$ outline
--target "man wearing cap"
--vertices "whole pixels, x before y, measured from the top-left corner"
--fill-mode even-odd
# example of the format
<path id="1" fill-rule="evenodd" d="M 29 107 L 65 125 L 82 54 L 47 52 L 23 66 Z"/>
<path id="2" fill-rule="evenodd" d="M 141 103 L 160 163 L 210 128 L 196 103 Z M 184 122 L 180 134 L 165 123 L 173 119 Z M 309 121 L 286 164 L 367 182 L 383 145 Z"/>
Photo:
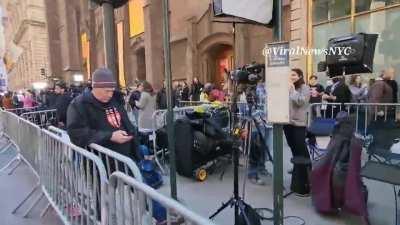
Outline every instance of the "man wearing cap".
<path id="1" fill-rule="evenodd" d="M 138 139 L 136 134 L 136 130 L 130 122 L 124 106 L 123 98 L 115 92 L 117 84 L 112 72 L 108 69 L 100 68 L 95 71 L 92 76 L 92 90 L 84 92 L 73 100 L 68 108 L 67 117 L 67 131 L 73 143 L 81 147 L 85 147 L 92 143 L 98 144 L 134 159 L 138 159 L 138 154 L 136 154 L 138 143 Z"/>

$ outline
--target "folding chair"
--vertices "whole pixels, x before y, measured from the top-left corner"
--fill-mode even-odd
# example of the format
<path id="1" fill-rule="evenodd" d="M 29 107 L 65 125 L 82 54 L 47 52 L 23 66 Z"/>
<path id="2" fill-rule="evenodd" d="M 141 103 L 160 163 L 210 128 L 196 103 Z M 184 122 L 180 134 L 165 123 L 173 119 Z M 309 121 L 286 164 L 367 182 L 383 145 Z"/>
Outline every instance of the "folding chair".
<path id="1" fill-rule="evenodd" d="M 396 225 L 400 225 L 398 209 L 398 198 L 400 195 L 400 191 L 397 190 L 400 185 L 400 154 L 393 154 L 390 149 L 394 140 L 400 137 L 400 125 L 394 121 L 373 121 L 368 127 L 369 140 L 366 146 L 368 155 L 368 160 L 363 167 L 361 171 L 361 176 L 365 178 L 382 182 L 393 185 L 393 187 L 395 198 L 395 217 Z"/>

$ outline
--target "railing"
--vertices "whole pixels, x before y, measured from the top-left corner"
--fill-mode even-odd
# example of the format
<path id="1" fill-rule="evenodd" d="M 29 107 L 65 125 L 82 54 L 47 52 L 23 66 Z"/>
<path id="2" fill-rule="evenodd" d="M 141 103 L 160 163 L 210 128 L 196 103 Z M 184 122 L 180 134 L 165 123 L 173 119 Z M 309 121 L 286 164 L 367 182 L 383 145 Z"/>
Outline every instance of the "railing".
<path id="1" fill-rule="evenodd" d="M 28 108 L 18 108 L 10 109 L 6 109 L 6 111 L 13 113 L 19 116 L 24 113 L 28 112 L 32 112 L 37 110 L 39 108 L 37 107 L 30 107 Z"/>
<path id="2" fill-rule="evenodd" d="M 25 217 L 39 201 L 45 195 L 49 201 L 48 206 L 42 211 L 41 216 L 45 214 L 51 204 L 65 225 L 83 225 L 96 224 L 107 225 L 121 224 L 121 222 L 134 221 L 127 224 L 143 224 L 146 218 L 150 225 L 155 219 L 153 208 L 157 206 L 166 211 L 166 219 L 169 225 L 175 215 L 176 219 L 184 218 L 187 224 L 213 224 L 212 222 L 194 213 L 177 202 L 158 193 L 150 187 L 144 184 L 139 170 L 134 162 L 130 159 L 101 146 L 93 144 L 89 146 L 89 151 L 74 145 L 65 137 L 65 132 L 55 127 L 49 127 L 51 131 L 42 129 L 37 125 L 31 122 L 6 111 L 0 111 L 0 120 L 3 126 L 3 134 L 10 139 L 19 151 L 20 162 L 25 162 L 33 171 L 38 178 L 38 183 L 28 195 L 17 207 L 13 212 L 14 213 L 31 197 L 37 188 L 41 188 L 42 192 L 35 198 L 24 215 Z M 109 179 L 114 181 L 108 186 Z M 124 212 L 131 212 L 133 217 Z"/>
<path id="3" fill-rule="evenodd" d="M 397 119 L 397 114 L 400 110 L 400 103 L 338 103 L 316 103 L 310 105 L 308 115 L 308 125 L 310 126 L 316 118 L 335 119 L 336 114 L 341 111 L 345 111 L 354 117 L 356 129 L 357 133 L 365 137 L 368 132 L 368 127 L 371 122 L 379 120 L 385 121 L 389 120 L 393 120 L 393 121 Z"/>
<path id="4" fill-rule="evenodd" d="M 68 142 L 70 142 L 70 140 L 69 136 L 66 131 L 59 128 L 53 126 L 49 126 L 47 129 L 52 132 L 59 136 L 63 139 Z"/>
<path id="5" fill-rule="evenodd" d="M 88 148 L 91 152 L 99 157 L 103 161 L 105 166 L 106 166 L 107 177 L 108 177 L 115 171 L 123 172 L 125 174 L 132 176 L 136 179 L 141 182 L 143 182 L 143 179 L 140 171 L 138 167 L 134 161 L 130 158 L 126 156 L 120 154 L 114 151 L 112 151 L 104 147 L 97 144 L 91 144 Z"/>
<path id="6" fill-rule="evenodd" d="M 37 124 L 40 128 L 44 128 L 53 125 L 57 125 L 57 111 L 56 109 L 52 109 L 50 110 L 36 111 L 32 112 L 28 112 L 21 114 L 21 117 L 32 122 L 32 123 Z"/>
<path id="7" fill-rule="evenodd" d="M 116 172 L 111 175 L 109 182 L 110 205 L 109 206 L 109 224 L 117 225 L 128 224 L 154 224 L 153 219 L 155 217 L 154 210 L 155 204 L 159 204 L 166 209 L 166 216 L 167 220 L 165 224 L 172 224 L 173 220 L 185 222 L 185 224 L 200 225 L 214 225 L 213 222 L 198 215 L 185 207 L 178 202 L 164 196 L 148 186 L 120 172 Z M 146 196 L 148 207 L 144 209 L 136 206 L 140 204 L 139 199 L 140 193 Z"/>
<path id="8" fill-rule="evenodd" d="M 178 106 L 179 107 L 186 107 L 197 106 L 205 104 L 210 104 L 210 102 L 202 101 L 179 101 Z"/>
<path id="9" fill-rule="evenodd" d="M 42 180 L 42 189 L 49 201 L 64 223 L 73 225 L 78 224 L 98 224 L 98 223 L 106 225 L 106 203 L 107 199 L 106 188 L 107 182 L 106 171 L 102 162 L 98 157 L 86 150 L 73 145 L 67 142 L 60 137 L 46 130 L 42 130 L 42 135 L 41 142 L 42 148 L 40 152 L 40 169 L 39 174 Z M 66 153 L 67 152 L 72 152 L 72 158 Z"/>

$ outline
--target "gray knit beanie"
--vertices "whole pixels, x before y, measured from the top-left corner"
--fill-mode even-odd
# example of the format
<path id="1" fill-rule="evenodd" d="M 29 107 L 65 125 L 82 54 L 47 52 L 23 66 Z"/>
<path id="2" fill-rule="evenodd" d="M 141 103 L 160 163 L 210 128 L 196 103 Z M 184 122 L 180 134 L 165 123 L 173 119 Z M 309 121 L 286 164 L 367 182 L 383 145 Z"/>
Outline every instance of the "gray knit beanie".
<path id="1" fill-rule="evenodd" d="M 117 83 L 113 74 L 112 71 L 106 68 L 100 68 L 96 70 L 95 70 L 92 76 L 92 87 L 95 88 L 115 88 L 117 87 Z"/>

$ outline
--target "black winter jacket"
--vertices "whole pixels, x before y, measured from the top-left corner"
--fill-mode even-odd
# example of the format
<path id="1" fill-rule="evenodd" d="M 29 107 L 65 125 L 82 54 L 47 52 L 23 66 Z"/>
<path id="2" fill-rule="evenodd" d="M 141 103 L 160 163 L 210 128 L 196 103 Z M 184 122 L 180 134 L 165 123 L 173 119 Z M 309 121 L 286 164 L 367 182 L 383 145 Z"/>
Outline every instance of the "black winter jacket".
<path id="1" fill-rule="evenodd" d="M 65 94 L 57 95 L 56 94 L 55 101 L 55 108 L 57 111 L 57 118 L 58 122 L 62 122 L 62 123 L 66 124 L 67 110 L 69 105 L 72 100 L 72 99 L 69 93 L 63 93 Z"/>
<path id="2" fill-rule="evenodd" d="M 139 159 L 137 153 L 139 140 L 138 139 L 137 130 L 130 122 L 124 106 L 122 97 L 116 92 L 110 102 L 106 104 L 100 102 L 95 98 L 91 92 L 84 92 L 72 101 L 68 108 L 67 117 L 67 131 L 73 144 L 86 148 L 89 144 L 94 143 L 98 144 L 115 151 L 121 154 L 134 159 Z M 110 140 L 113 132 L 119 130 L 123 130 L 134 136 L 133 141 L 122 144 L 115 143 Z"/>

